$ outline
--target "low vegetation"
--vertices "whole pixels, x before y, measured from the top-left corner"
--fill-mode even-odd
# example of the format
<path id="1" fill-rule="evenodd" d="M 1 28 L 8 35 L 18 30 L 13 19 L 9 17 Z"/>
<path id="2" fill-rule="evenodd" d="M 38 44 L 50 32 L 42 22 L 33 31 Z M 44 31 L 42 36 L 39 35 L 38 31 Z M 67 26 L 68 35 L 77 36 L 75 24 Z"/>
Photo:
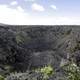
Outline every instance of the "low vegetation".
<path id="1" fill-rule="evenodd" d="M 76 26 L 39 26 L 8 26 L 10 25 L 6 26 L 6 25 L 0 27 L 0 80 L 80 80 L 80 27 Z"/>

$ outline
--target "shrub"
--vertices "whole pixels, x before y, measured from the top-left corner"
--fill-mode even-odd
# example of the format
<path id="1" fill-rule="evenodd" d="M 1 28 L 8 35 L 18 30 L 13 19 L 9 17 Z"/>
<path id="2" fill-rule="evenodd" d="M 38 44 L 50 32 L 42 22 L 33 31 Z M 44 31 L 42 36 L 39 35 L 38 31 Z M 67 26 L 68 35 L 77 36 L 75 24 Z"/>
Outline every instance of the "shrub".
<path id="1" fill-rule="evenodd" d="M 42 73 L 43 79 L 41 80 L 47 80 L 53 73 L 54 75 L 54 69 L 49 65 L 47 66 L 45 66 L 41 68 L 36 70 L 36 72 L 41 73 Z"/>
<path id="2" fill-rule="evenodd" d="M 75 63 L 71 63 L 63 67 L 66 73 L 66 79 L 69 80 L 80 80 L 80 69 Z"/>

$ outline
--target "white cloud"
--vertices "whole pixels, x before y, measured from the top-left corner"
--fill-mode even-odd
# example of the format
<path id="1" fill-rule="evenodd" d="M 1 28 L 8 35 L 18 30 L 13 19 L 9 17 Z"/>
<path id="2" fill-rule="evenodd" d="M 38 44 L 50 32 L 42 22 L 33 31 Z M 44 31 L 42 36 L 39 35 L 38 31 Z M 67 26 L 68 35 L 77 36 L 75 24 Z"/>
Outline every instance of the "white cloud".
<path id="1" fill-rule="evenodd" d="M 17 6 L 17 10 L 21 12 L 24 12 L 24 10 L 21 6 Z"/>
<path id="2" fill-rule="evenodd" d="M 39 4 L 35 3 L 33 3 L 32 6 L 32 10 L 37 11 L 44 11 L 45 10 L 43 6 Z"/>
<path id="3" fill-rule="evenodd" d="M 33 2 L 37 0 L 35 0 L 24 0 L 27 2 Z"/>
<path id="4" fill-rule="evenodd" d="M 51 5 L 50 7 L 55 10 L 57 10 L 57 7 L 55 5 Z"/>
<path id="5" fill-rule="evenodd" d="M 9 8 L 9 6 L 5 5 L 0 5 L 0 12 L 1 10 L 0 15 L 0 23 L 13 24 L 25 24 L 25 21 L 28 21 L 24 19 L 29 18 L 28 17 L 27 14 L 28 16 L 27 12 L 25 15 L 25 13 L 21 11 L 16 8 L 16 9 Z M 26 17 L 27 18 L 25 18 L 25 17 Z"/>
<path id="6" fill-rule="evenodd" d="M 18 2 L 16 1 L 14 1 L 9 4 L 13 6 L 15 5 L 18 5 Z"/>
<path id="7" fill-rule="evenodd" d="M 72 24 L 73 25 L 77 25 L 75 24 L 79 25 L 80 23 L 80 17 L 74 17 L 60 16 L 51 16 L 43 17 L 45 16 L 40 16 L 36 17 L 38 16 L 33 16 L 26 12 L 21 11 L 25 9 L 20 10 L 16 7 L 15 9 L 10 8 L 8 5 L 0 5 L 0 23 L 10 24 L 21 25 L 57 25 L 55 24 L 60 25 L 60 24 L 63 25 L 68 25 L 66 24 L 71 25 Z"/>

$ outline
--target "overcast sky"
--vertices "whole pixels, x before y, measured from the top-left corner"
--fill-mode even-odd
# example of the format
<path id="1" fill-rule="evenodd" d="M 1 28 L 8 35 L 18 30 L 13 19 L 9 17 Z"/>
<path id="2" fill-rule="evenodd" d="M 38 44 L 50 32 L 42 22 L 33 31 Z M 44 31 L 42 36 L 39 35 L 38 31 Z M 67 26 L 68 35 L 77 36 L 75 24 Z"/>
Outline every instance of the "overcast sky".
<path id="1" fill-rule="evenodd" d="M 21 25 L 57 25 L 55 24 L 60 25 L 58 24 L 71 25 L 69 24 L 73 25 L 77 25 L 75 24 L 79 25 L 80 23 L 80 0 L 0 0 L 0 23 L 10 24 Z"/>

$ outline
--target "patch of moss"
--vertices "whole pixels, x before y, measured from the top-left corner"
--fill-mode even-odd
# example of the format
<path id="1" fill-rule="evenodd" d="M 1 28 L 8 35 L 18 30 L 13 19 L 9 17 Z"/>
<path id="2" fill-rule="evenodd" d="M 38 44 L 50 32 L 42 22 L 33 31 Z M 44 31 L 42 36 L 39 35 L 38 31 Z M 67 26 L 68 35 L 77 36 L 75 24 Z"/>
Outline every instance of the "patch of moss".
<path id="1" fill-rule="evenodd" d="M 49 66 L 45 66 L 39 69 L 36 69 L 35 72 L 42 73 L 43 75 L 43 80 L 47 80 L 52 74 L 54 74 L 55 71 L 54 70 L 52 66 L 48 65 Z"/>
<path id="2" fill-rule="evenodd" d="M 50 66 L 46 66 L 42 68 L 41 67 L 41 72 L 47 75 L 51 75 L 53 71 L 53 68 Z"/>
<path id="3" fill-rule="evenodd" d="M 4 80 L 4 78 L 1 74 L 0 76 L 0 80 Z"/>

